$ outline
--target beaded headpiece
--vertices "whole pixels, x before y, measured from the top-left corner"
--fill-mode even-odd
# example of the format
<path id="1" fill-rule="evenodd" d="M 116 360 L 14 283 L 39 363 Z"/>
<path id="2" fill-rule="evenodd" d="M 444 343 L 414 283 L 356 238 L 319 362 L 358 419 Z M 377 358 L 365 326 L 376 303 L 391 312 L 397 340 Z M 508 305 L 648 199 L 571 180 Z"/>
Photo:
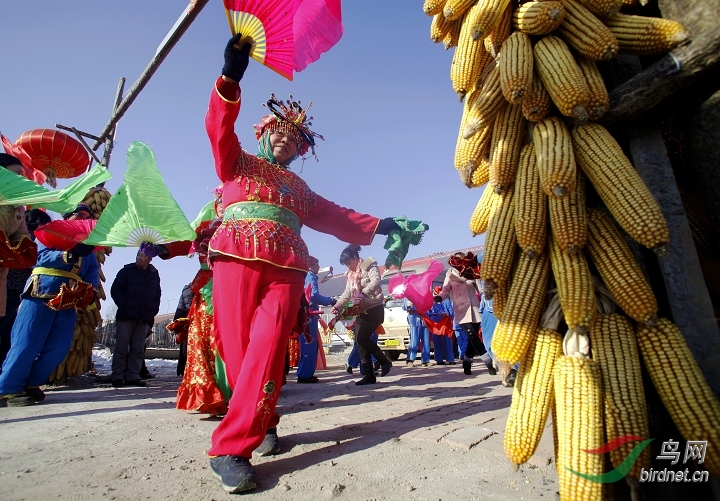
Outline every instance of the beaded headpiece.
<path id="1" fill-rule="evenodd" d="M 307 117 L 307 112 L 312 105 L 312 101 L 306 108 L 302 108 L 300 101 L 294 101 L 291 94 L 286 102 L 279 100 L 272 93 L 270 98 L 263 106 L 267 107 L 271 113 L 263 117 L 258 125 L 254 125 L 257 140 L 267 131 L 282 131 L 288 134 L 296 140 L 298 147 L 298 155 L 302 157 L 310 150 L 317 161 L 315 151 L 315 137 L 324 140 L 323 136 L 310 130 L 312 117 Z"/>

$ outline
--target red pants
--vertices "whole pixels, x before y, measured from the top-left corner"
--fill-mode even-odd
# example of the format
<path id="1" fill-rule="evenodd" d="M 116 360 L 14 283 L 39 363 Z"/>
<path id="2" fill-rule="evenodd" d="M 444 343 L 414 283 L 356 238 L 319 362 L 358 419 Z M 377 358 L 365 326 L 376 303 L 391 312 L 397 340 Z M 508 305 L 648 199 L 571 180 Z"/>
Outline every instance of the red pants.
<path id="1" fill-rule="evenodd" d="M 278 267 L 262 261 L 243 261 L 220 256 L 214 263 L 213 303 L 215 336 L 218 350 L 225 363 L 228 381 L 233 391 L 227 414 L 213 433 L 209 456 L 234 455 L 251 459 L 253 450 L 263 441 L 267 429 L 277 426 L 279 417 L 275 410 L 284 373 L 285 353 L 289 337 L 297 318 L 305 276 L 302 272 Z"/>

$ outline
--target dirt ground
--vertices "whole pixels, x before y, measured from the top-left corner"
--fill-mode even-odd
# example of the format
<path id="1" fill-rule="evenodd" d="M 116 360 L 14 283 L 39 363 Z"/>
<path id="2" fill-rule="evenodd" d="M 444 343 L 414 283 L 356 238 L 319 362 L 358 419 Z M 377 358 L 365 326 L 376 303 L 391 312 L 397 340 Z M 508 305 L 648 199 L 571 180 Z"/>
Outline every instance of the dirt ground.
<path id="1" fill-rule="evenodd" d="M 261 481 L 258 490 L 242 495 L 243 499 L 272 500 L 346 499 L 351 500 L 555 500 L 557 477 L 552 459 L 552 443 L 548 428 L 533 459 L 514 472 L 502 452 L 502 434 L 512 391 L 477 365 L 472 376 L 463 376 L 461 365 L 406 368 L 403 360 L 396 362 L 392 372 L 373 386 L 355 387 L 356 376 L 343 371 L 343 355 L 329 355 L 329 370 L 316 373 L 322 380 L 316 384 L 297 384 L 292 376 L 280 395 L 278 410 L 282 418 L 278 429 L 284 450 L 279 456 L 253 459 Z M 0 408 L 0 497 L 3 501 L 56 499 L 91 500 L 130 500 L 147 499 L 218 500 L 232 498 L 211 474 L 206 453 L 210 445 L 210 436 L 218 421 L 205 415 L 175 410 L 175 394 L 180 380 L 171 364 L 148 362 L 151 371 L 156 375 L 147 388 L 111 388 L 107 377 L 74 379 L 68 387 L 48 388 L 45 403 L 23 408 Z"/>

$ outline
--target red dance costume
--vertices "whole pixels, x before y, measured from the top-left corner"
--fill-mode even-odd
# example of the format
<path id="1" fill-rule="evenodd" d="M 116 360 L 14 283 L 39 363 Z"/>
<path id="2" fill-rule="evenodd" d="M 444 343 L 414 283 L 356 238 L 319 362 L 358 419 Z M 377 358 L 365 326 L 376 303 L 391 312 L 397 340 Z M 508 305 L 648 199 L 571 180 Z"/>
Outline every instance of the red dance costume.
<path id="1" fill-rule="evenodd" d="M 308 266 L 306 245 L 300 236 L 300 229 L 304 224 L 315 230 L 333 235 L 343 241 L 363 245 L 370 244 L 379 222 L 378 218 L 341 207 L 315 194 L 300 177 L 281 165 L 271 163 L 241 149 L 233 127 L 240 110 L 240 85 L 219 78 L 211 94 L 206 124 L 218 175 L 223 184 L 224 219 L 209 245 L 214 274 L 213 303 L 217 349 L 226 365 L 228 381 L 233 393 L 227 414 L 213 434 L 210 456 L 232 455 L 251 458 L 253 450 L 263 441 L 267 428 L 275 427 L 280 419 L 275 409 L 284 372 L 285 354 L 289 336 L 295 323 Z"/>

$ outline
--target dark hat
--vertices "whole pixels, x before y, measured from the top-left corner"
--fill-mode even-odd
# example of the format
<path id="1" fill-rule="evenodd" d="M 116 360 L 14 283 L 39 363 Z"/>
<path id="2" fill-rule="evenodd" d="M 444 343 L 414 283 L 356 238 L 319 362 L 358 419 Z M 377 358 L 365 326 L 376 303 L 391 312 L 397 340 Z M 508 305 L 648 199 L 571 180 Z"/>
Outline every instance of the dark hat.
<path id="1" fill-rule="evenodd" d="M 68 212 L 67 212 L 62 215 L 63 219 L 67 219 L 73 215 L 81 211 L 85 211 L 86 212 L 90 215 L 92 216 L 92 211 L 88 205 L 81 203 L 79 203 L 75 210 Z"/>

